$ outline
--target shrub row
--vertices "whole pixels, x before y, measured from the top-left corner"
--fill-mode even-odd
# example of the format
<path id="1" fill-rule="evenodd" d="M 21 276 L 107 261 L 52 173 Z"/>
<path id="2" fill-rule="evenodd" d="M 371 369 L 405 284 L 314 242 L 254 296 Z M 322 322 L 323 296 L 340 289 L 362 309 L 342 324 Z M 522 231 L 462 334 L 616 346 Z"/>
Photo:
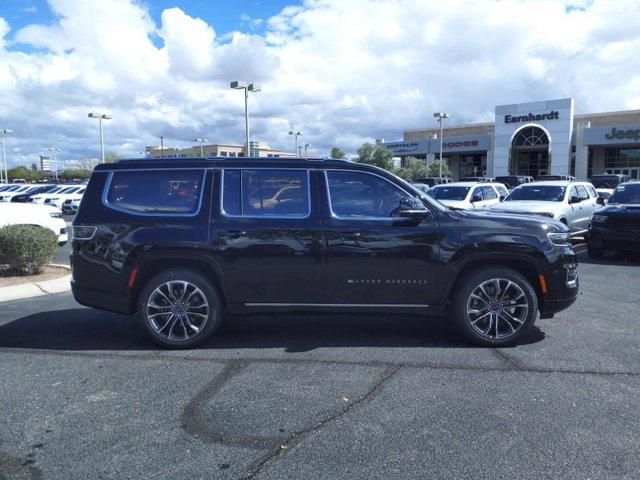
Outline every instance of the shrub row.
<path id="1" fill-rule="evenodd" d="M 40 272 L 41 268 L 52 259 L 57 249 L 57 236 L 50 230 L 39 226 L 25 225 L 11 225 L 0 228 L 0 274 L 8 275 L 32 275 Z"/>

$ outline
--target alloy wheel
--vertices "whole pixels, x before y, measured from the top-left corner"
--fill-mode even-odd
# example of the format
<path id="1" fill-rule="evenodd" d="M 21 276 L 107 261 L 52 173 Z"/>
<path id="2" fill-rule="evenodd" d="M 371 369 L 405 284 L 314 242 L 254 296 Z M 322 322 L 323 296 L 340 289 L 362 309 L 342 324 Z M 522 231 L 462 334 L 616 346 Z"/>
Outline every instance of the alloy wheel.
<path id="1" fill-rule="evenodd" d="M 483 282 L 472 291 L 468 299 L 466 313 L 467 320 L 476 333 L 488 339 L 503 339 L 514 335 L 522 328 L 526 321 L 529 308 L 529 302 L 522 288 L 516 283 L 510 280 L 502 278 L 494 278 Z"/>
<path id="2" fill-rule="evenodd" d="M 202 290 L 190 282 L 177 280 L 167 282 L 160 285 L 152 292 L 147 301 L 146 306 L 147 320 L 155 332 L 162 337 L 171 341 L 182 341 L 191 339 L 203 329 L 209 317 L 209 304 Z"/>

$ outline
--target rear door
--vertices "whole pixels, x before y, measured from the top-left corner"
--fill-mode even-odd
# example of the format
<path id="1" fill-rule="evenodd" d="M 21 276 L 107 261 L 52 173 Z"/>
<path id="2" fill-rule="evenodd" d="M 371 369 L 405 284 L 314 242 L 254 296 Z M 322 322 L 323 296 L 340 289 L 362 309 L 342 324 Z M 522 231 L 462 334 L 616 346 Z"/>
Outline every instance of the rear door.
<path id="1" fill-rule="evenodd" d="M 221 194 L 214 196 L 209 237 L 210 248 L 219 260 L 224 276 L 224 281 L 234 303 L 254 307 L 317 302 L 321 296 L 319 281 L 319 272 L 323 256 L 322 233 L 316 198 L 315 169 L 285 167 L 277 168 L 226 167 L 216 171 L 214 190 Z"/>

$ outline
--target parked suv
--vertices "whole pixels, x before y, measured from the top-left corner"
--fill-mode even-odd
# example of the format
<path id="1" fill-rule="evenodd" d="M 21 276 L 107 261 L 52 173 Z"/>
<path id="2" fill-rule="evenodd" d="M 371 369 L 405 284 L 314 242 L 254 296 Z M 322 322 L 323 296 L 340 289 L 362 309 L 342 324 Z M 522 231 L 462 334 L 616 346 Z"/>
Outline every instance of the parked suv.
<path id="1" fill-rule="evenodd" d="M 559 222 L 539 217 L 513 216 L 451 209 L 423 196 L 407 182 L 379 168 L 336 159 L 295 159 L 219 158 L 199 159 L 123 161 L 98 166 L 93 173 L 73 223 L 72 288 L 76 300 L 82 304 L 129 315 L 137 313 L 150 338 L 163 345 L 177 348 L 195 346 L 214 332 L 221 323 L 223 313 L 286 312 L 330 312 L 447 314 L 464 335 L 480 345 L 505 345 L 518 340 L 530 330 L 539 312 L 545 319 L 574 303 L 578 289 L 576 257 L 571 248 L 569 230 Z"/>
<path id="2" fill-rule="evenodd" d="M 621 174 L 596 174 L 589 177 L 590 182 L 598 189 L 613 189 L 622 183 L 629 181 L 629 176 Z"/>
<path id="3" fill-rule="evenodd" d="M 537 182 L 522 185 L 513 189 L 503 203 L 489 207 L 491 211 L 506 213 L 539 215 L 555 219 L 567 225 L 573 235 L 580 235 L 586 233 L 593 213 L 604 204 L 604 199 L 600 198 L 592 184 L 587 182 L 565 181 L 553 181 Z"/>

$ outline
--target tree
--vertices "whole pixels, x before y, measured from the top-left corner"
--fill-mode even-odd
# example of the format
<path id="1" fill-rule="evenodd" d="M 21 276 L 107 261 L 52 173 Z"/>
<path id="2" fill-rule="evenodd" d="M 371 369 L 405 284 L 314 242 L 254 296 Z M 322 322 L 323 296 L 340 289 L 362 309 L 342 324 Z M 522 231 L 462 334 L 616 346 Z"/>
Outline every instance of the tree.
<path id="1" fill-rule="evenodd" d="M 341 159 L 345 157 L 345 152 L 343 151 L 338 147 L 333 147 L 331 150 L 330 157 L 332 158 Z"/>
<path id="2" fill-rule="evenodd" d="M 23 179 L 29 182 L 35 182 L 43 180 L 45 176 L 44 172 L 38 171 L 34 171 L 24 166 L 21 166 L 12 168 L 7 171 L 9 179 L 12 180 L 19 179 Z"/>
<path id="3" fill-rule="evenodd" d="M 429 165 L 428 170 L 428 176 L 436 177 L 440 175 L 440 160 L 436 159 Z M 442 162 L 442 176 L 450 176 L 451 172 L 449 167 L 448 162 L 445 158 Z"/>
<path id="4" fill-rule="evenodd" d="M 105 155 L 105 163 L 113 163 L 121 157 L 116 153 L 114 152 L 107 152 Z"/>
<path id="5" fill-rule="evenodd" d="M 31 169 L 32 171 L 36 171 L 38 170 L 37 167 L 36 163 L 32 163 L 31 165 Z"/>
<path id="6" fill-rule="evenodd" d="M 358 156 L 356 160 L 361 163 L 377 166 L 390 171 L 394 171 L 394 166 L 392 161 L 393 155 L 391 151 L 369 143 L 365 143 L 357 150 Z"/>
<path id="7" fill-rule="evenodd" d="M 59 178 L 66 180 L 71 180 L 80 179 L 82 180 L 89 179 L 91 175 L 91 171 L 87 170 L 70 169 L 66 169 L 59 173 Z"/>
<path id="8" fill-rule="evenodd" d="M 410 156 L 403 159 L 402 167 L 395 172 L 399 176 L 407 181 L 411 181 L 428 176 L 428 170 L 425 160 Z"/>

